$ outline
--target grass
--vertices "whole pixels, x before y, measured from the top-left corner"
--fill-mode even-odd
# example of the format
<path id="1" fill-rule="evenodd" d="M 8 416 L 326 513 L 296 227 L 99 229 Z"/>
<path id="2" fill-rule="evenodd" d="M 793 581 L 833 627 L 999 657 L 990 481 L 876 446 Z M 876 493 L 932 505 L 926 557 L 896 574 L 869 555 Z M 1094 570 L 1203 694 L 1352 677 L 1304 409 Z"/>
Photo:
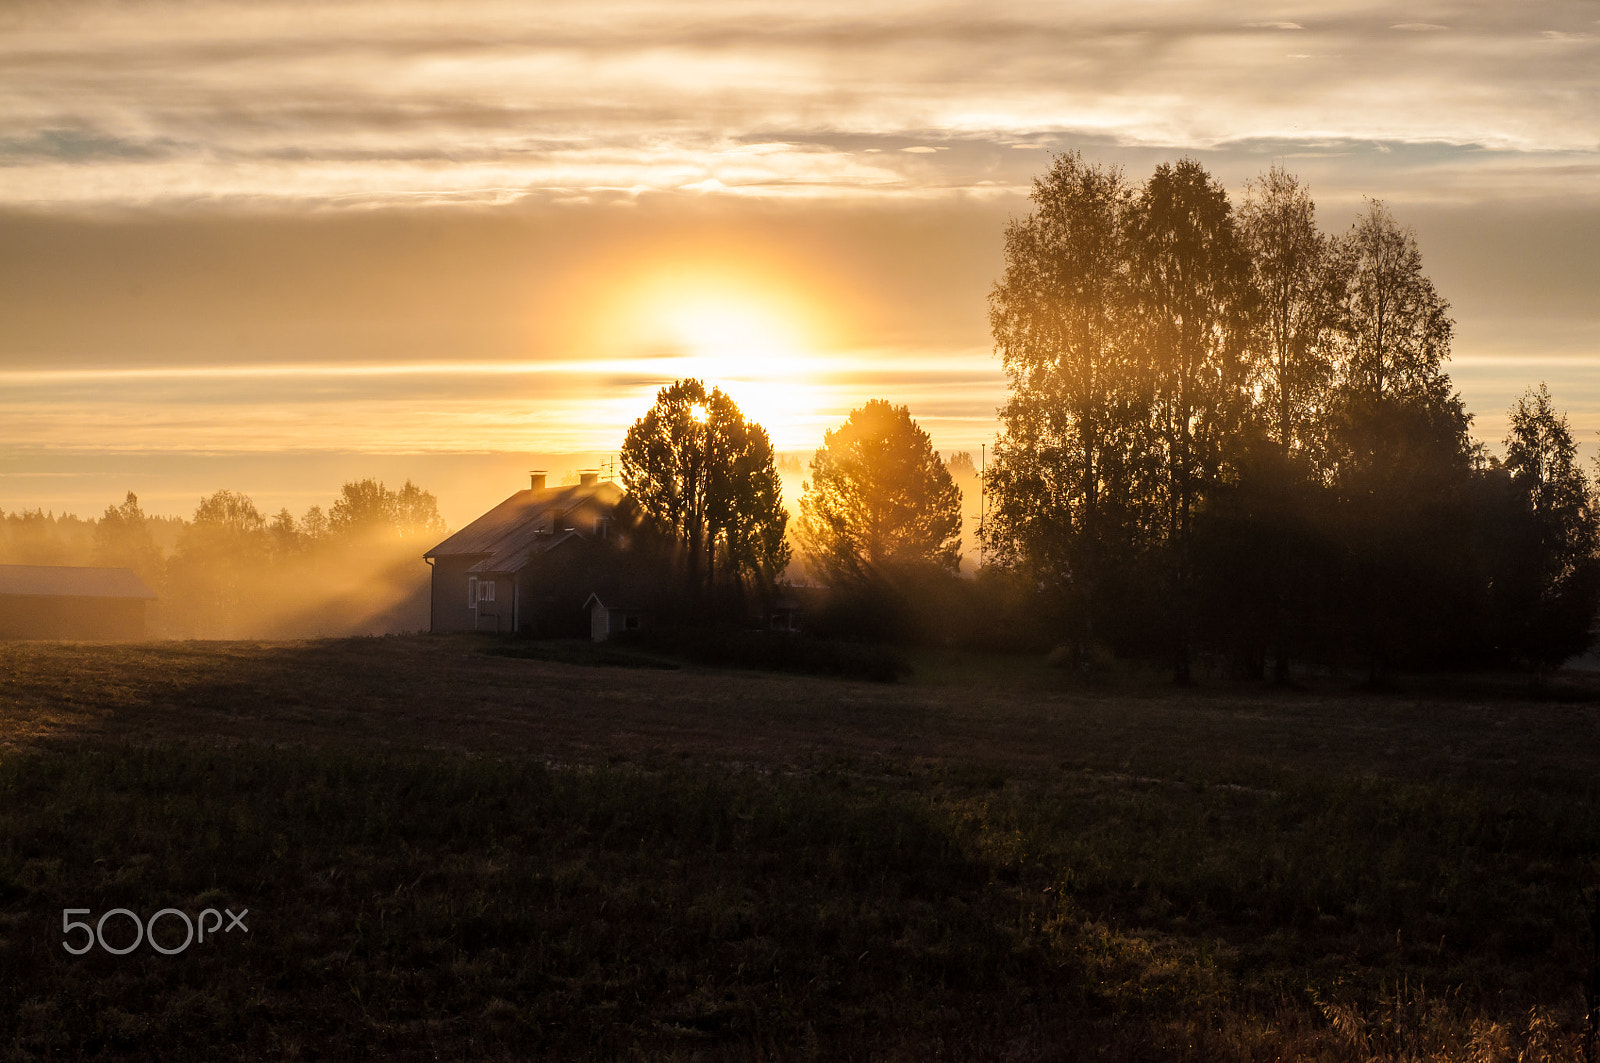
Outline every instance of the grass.
<path id="1" fill-rule="evenodd" d="M 1584 981 L 1592 958 L 1583 889 L 1600 853 L 1595 706 L 1579 685 L 1557 702 L 1492 682 L 1433 696 L 1423 684 L 1384 695 L 1214 685 L 1183 694 L 1132 678 L 1084 689 L 1035 661 L 941 656 L 900 686 L 686 668 L 671 672 L 491 656 L 473 639 L 372 639 L 292 644 L 0 645 L 0 1008 L 3 1058 L 1329 1059 L 1581 1059 Z M 143 947 L 124 957 L 62 950 L 61 909 L 250 908 L 249 929 L 168 958 Z"/>

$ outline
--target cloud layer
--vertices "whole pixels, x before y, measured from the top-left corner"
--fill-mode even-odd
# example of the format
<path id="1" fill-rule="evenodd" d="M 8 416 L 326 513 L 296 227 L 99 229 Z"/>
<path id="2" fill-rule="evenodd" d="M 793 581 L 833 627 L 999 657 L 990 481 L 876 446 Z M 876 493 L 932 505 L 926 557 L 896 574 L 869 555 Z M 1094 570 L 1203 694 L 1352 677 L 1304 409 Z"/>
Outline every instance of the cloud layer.
<path id="1" fill-rule="evenodd" d="M 1329 14 L 1324 5 L 1259 5 L 1249 9 L 1191 2 L 948 5 L 912 3 L 502 3 L 178 3 L 35 4 L 22 1 L 0 12 L 0 206 L 217 202 L 325 206 L 627 196 L 650 190 L 794 197 L 994 195 L 1025 188 L 1043 150 L 1089 140 L 1128 149 L 1360 158 L 1383 147 L 1432 146 L 1427 159 L 1411 154 L 1413 185 L 1456 195 L 1594 194 L 1600 168 L 1600 28 L 1593 3 L 1368 5 Z M 1329 192 L 1353 186 L 1348 170 L 1330 166 Z"/>

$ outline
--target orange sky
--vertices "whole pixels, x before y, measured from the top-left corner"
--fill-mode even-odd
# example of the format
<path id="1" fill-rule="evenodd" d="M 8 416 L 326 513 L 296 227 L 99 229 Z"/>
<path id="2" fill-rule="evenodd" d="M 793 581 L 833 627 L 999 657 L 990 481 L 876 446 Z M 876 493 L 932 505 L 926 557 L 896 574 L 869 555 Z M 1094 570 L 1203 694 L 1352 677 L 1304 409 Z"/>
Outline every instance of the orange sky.
<path id="1" fill-rule="evenodd" d="M 1345 227 L 1371 194 L 1418 231 L 1427 267 L 1458 318 L 1453 374 L 1490 442 L 1521 389 L 1544 378 L 1586 442 L 1600 424 L 1600 121 L 1600 11 L 1592 3 L 1295 5 L 1124 4 L 424 3 L 19 3 L 0 12 L 0 507 L 96 512 L 135 489 L 153 512 L 189 514 L 200 495 L 224 486 L 252 494 L 264 509 L 327 504 L 345 478 L 410 476 L 435 491 L 456 526 L 519 485 L 526 467 L 575 468 L 614 448 L 662 382 L 692 372 L 721 384 L 769 426 L 781 450 L 803 452 L 868 397 L 905 402 L 946 452 L 991 440 L 1004 385 L 987 334 L 985 297 L 999 271 L 1002 228 L 1054 151 L 1076 148 L 1142 179 L 1157 162 L 1192 154 L 1232 189 L 1280 161 L 1310 184 L 1327 230 Z"/>

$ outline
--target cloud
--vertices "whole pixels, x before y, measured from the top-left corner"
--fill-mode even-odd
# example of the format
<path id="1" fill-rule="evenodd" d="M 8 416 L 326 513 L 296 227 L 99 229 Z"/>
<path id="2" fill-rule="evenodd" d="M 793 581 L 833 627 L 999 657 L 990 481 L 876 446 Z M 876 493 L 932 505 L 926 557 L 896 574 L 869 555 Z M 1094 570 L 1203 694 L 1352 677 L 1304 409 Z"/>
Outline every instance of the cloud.
<path id="1" fill-rule="evenodd" d="M 1440 24 L 1420 22 L 1407 22 L 1391 25 L 1389 29 L 1412 32 L 1429 32 L 1446 30 L 1450 27 Z"/>
<path id="2" fill-rule="evenodd" d="M 981 15 L 918 3 L 745 4 L 592 2 L 539 7 L 490 0 L 444 5 L 405 2 L 316 4 L 263 0 L 71 7 L 19 1 L 0 14 L 0 158 L 7 169 L 0 202 L 40 209 L 159 204 L 331 208 L 413 203 L 500 203 L 528 196 L 592 197 L 691 187 L 718 195 L 827 198 L 966 196 L 1026 186 L 1027 170 L 980 152 L 1048 138 L 1192 152 L 1257 138 L 1450 143 L 1532 153 L 1600 151 L 1592 118 L 1600 104 L 1583 38 L 1591 23 L 1557 7 L 1546 39 L 1515 28 L 1519 14 L 1486 6 L 1453 15 L 1451 33 L 1384 33 L 1384 28 L 1441 29 L 1439 24 L 1290 7 L 1248 24 L 1198 0 L 1120 5 L 993 3 Z M 877 140 L 857 150 L 822 151 L 818 143 Z M 1277 31 L 1293 31 L 1298 48 L 1284 56 Z"/>

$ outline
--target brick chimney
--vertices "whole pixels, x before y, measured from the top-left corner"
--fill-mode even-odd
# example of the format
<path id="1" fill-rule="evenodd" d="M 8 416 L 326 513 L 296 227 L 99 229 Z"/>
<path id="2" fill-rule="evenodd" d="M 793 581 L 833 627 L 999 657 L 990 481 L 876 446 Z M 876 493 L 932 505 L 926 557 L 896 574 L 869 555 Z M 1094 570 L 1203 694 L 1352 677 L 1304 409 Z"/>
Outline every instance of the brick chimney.
<path id="1" fill-rule="evenodd" d="M 593 487 L 597 485 L 599 478 L 599 474 L 598 470 L 588 471 L 580 471 L 580 487 Z"/>
<path id="2" fill-rule="evenodd" d="M 545 488 L 546 477 L 547 473 L 543 470 L 535 470 L 530 472 L 531 482 L 531 489 L 535 491 L 539 491 Z"/>

